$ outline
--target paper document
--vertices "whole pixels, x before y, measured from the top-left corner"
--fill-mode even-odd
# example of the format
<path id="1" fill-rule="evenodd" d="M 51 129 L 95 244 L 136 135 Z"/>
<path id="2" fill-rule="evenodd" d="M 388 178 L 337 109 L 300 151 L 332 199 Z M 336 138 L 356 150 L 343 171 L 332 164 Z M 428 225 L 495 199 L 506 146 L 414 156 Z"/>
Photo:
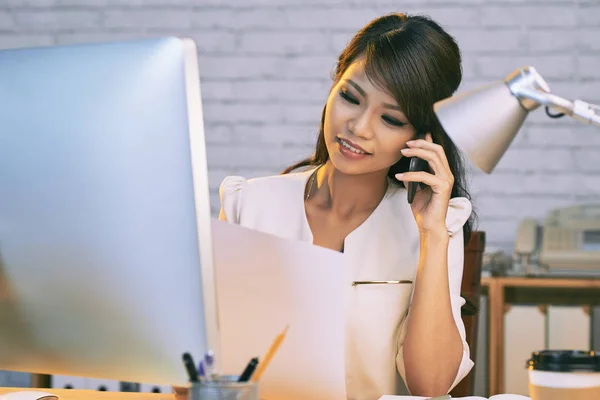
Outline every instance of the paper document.
<path id="1" fill-rule="evenodd" d="M 345 400 L 345 298 L 351 286 L 344 263 L 344 254 L 307 243 L 287 240 L 217 220 L 212 220 L 215 273 L 220 330 L 222 369 L 223 373 L 240 374 L 252 357 L 262 357 L 278 334 L 289 324 L 286 337 L 260 381 L 260 398 L 268 400 Z"/>
<path id="2" fill-rule="evenodd" d="M 530 397 L 514 394 L 498 394 L 500 395 L 495 395 L 488 398 L 478 396 L 458 397 L 452 397 L 451 400 L 530 400 Z M 431 399 L 430 397 L 408 396 L 393 396 L 387 395 L 379 398 L 379 400 L 427 400 Z"/>

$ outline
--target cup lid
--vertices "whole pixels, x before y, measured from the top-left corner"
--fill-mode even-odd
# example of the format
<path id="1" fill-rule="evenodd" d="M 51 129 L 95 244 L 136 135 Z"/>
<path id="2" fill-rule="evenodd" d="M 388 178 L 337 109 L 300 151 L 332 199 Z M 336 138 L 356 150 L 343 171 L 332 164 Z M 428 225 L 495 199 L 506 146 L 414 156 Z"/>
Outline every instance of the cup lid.
<path id="1" fill-rule="evenodd" d="M 545 351 L 534 352 L 527 364 L 529 369 L 543 371 L 566 372 L 580 371 L 581 372 L 600 372 L 600 354 L 593 351 L 556 350 L 555 350 L 543 350 Z"/>

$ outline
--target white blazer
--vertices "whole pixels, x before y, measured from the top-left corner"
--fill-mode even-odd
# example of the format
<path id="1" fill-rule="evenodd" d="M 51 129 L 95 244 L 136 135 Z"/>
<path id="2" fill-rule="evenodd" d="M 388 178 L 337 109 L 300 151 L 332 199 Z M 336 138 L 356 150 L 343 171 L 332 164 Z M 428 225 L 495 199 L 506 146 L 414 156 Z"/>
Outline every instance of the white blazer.
<path id="1" fill-rule="evenodd" d="M 375 400 L 384 395 L 401 394 L 404 390 L 405 369 L 403 359 L 403 343 L 406 332 L 406 318 L 410 309 L 413 285 L 406 284 L 353 285 L 346 333 L 346 382 L 347 398 L 354 400 Z M 349 259 L 353 281 L 368 280 L 415 280 L 419 257 L 420 239 L 416 223 L 407 199 L 407 191 L 394 184 L 390 184 L 383 199 L 367 220 L 347 236 L 344 243 L 344 253 Z M 226 177 L 220 187 L 221 207 L 227 221 L 285 238 L 313 243 L 313 238 L 306 216 L 304 202 L 305 186 L 314 169 L 302 172 L 247 180 L 237 176 Z M 446 222 L 451 236 L 448 252 L 448 267 L 451 302 L 454 319 L 463 342 L 463 356 L 451 389 L 465 377 L 473 366 L 461 316 L 461 306 L 465 303 L 460 294 L 463 269 L 464 249 L 462 227 L 471 214 L 471 204 L 467 198 L 450 199 Z"/>

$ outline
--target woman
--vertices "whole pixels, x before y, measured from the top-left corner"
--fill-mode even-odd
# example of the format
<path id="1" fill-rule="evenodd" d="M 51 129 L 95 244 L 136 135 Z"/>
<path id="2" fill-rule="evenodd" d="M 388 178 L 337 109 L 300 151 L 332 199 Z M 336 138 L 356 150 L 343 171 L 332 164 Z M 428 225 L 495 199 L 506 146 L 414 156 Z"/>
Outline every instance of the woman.
<path id="1" fill-rule="evenodd" d="M 345 253 L 351 265 L 353 280 L 368 282 L 353 286 L 352 310 L 349 316 L 346 341 L 348 399 L 374 400 L 383 395 L 399 393 L 402 377 L 412 395 L 431 396 L 446 394 L 468 373 L 472 366 L 459 311 L 464 301 L 460 296 L 464 244 L 470 233 L 471 204 L 464 186 L 465 176 L 459 153 L 435 118 L 432 108 L 434 102 L 452 95 L 461 82 L 461 60 L 457 43 L 439 25 L 426 17 L 392 14 L 374 20 L 357 33 L 339 57 L 333 86 L 324 109 L 315 154 L 310 158 L 288 168 L 282 175 L 248 180 L 234 176 L 227 177 L 220 187 L 221 205 L 220 219 L 287 238 L 306 241 Z M 431 172 L 407 172 L 410 156 L 427 160 Z M 421 182 L 427 186 L 417 192 L 412 204 L 408 204 L 406 186 L 408 182 Z M 398 283 L 376 284 L 372 282 L 410 280 L 413 284 Z M 417 132 L 427 132 L 425 139 L 413 140 Z"/>

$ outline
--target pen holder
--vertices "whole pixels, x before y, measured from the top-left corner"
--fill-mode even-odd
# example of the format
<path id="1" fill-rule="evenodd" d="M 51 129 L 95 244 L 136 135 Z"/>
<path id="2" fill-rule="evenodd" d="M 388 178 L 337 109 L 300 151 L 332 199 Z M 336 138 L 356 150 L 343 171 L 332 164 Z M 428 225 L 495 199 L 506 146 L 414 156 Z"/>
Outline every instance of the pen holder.
<path id="1" fill-rule="evenodd" d="M 258 382 L 236 382 L 240 376 L 228 375 L 219 376 L 209 381 L 195 382 L 192 385 L 189 392 L 189 400 L 259 400 Z"/>

